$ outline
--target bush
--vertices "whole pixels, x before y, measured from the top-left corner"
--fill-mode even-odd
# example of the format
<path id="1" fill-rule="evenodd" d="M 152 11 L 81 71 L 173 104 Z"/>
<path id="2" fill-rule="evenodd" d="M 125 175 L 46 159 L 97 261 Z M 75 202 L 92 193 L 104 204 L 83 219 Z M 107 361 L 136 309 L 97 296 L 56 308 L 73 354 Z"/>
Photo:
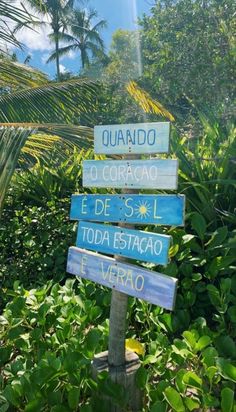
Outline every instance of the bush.
<path id="1" fill-rule="evenodd" d="M 41 285 L 52 278 L 56 281 L 62 280 L 66 275 L 66 263 L 68 247 L 74 244 L 75 240 L 75 233 L 76 225 L 69 221 L 69 199 L 64 201 L 48 202 L 44 207 L 34 206 L 29 206 L 23 203 L 15 203 L 13 209 L 4 209 L 0 226 L 0 245 L 1 249 L 0 262 L 0 287 L 4 290 L 13 288 L 13 282 L 17 280 L 26 287 Z M 1 297 L 5 300 L 5 294 Z"/>
<path id="2" fill-rule="evenodd" d="M 91 393 L 90 364 L 95 351 L 100 351 L 107 347 L 108 324 L 105 320 L 101 301 L 99 306 L 94 298 L 86 299 L 86 295 L 91 289 L 88 285 L 84 287 L 81 281 L 74 287 L 74 280 L 67 280 L 64 286 L 51 282 L 40 288 L 31 290 L 20 287 L 16 281 L 11 295 L 13 300 L 8 303 L 0 319 L 0 339 L 1 343 L 0 354 L 0 368 L 1 372 L 0 385 L 0 411 L 16 411 L 23 410 L 32 412 L 47 411 L 76 411 L 78 407 L 85 403 Z M 79 290 L 84 300 L 75 292 Z M 105 306 L 109 303 L 104 299 Z"/>

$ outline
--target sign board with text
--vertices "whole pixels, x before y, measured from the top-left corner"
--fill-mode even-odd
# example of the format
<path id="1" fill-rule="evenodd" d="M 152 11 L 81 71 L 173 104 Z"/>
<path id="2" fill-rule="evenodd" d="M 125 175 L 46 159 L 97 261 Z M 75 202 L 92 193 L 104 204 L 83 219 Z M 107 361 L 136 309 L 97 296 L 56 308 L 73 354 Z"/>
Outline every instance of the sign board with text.
<path id="1" fill-rule="evenodd" d="M 166 265 L 168 262 L 168 251 L 170 246 L 171 236 L 157 234 L 144 231 L 133 230 L 116 226 L 104 225 L 96 223 L 86 222 L 81 221 L 79 224 L 77 235 L 76 246 L 81 248 L 109 254 L 112 255 L 118 255 L 137 260 L 141 260 L 157 264 Z"/>
<path id="2" fill-rule="evenodd" d="M 104 222 L 123 222 L 142 225 L 151 224 L 159 225 L 182 226 L 184 225 L 185 195 L 135 195 L 131 194 L 109 195 L 110 194 L 102 195 L 78 195 L 74 194 L 72 198 L 70 216 L 71 220 L 88 220 Z"/>
<path id="3" fill-rule="evenodd" d="M 177 279 L 155 272 L 145 269 L 141 267 L 116 261 L 114 258 L 106 257 L 98 254 L 74 247 L 70 247 L 69 250 L 67 264 L 67 272 L 74 275 L 87 279 L 124 293 L 147 301 L 156 305 L 160 306 L 169 310 L 173 310 L 175 302 L 177 282 Z"/>
<path id="4" fill-rule="evenodd" d="M 95 126 L 94 131 L 94 151 L 98 154 L 127 154 L 132 153 L 137 154 L 160 153 L 169 153 L 169 146 L 170 122 L 158 122 L 156 123 L 145 123 L 131 124 L 115 125 Z"/>
<path id="5" fill-rule="evenodd" d="M 152 189 L 174 190 L 177 189 L 178 165 L 178 160 L 174 159 L 152 159 L 148 160 L 121 160 L 115 161 L 111 160 L 99 161 L 88 160 L 83 162 L 83 187 L 130 188 L 137 189 L 141 188 Z"/>

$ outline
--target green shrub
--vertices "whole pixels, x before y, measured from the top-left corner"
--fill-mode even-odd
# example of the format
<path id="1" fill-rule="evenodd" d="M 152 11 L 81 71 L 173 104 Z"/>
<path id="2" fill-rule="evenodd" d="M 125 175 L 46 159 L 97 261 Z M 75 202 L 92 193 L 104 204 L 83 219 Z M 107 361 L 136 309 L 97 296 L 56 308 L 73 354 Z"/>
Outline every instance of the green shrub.
<path id="1" fill-rule="evenodd" d="M 34 286 L 41 285 L 52 278 L 56 281 L 62 280 L 66 275 L 66 263 L 68 247 L 74 244 L 76 224 L 69 222 L 69 199 L 64 201 L 48 202 L 44 207 L 34 206 L 29 206 L 23 203 L 15 203 L 13 209 L 4 209 L 0 225 L 0 246 L 1 250 L 0 261 L 0 287 L 4 290 L 12 288 L 14 281 L 18 280 L 23 285 L 27 288 Z M 5 294 L 0 298 L 5 299 Z"/>
<path id="2" fill-rule="evenodd" d="M 17 411 L 21 410 L 34 412 L 45 411 L 76 411 L 80 405 L 84 404 L 91 394 L 90 364 L 95 352 L 99 352 L 107 347 L 108 325 L 103 313 L 102 304 L 106 307 L 108 303 L 106 297 L 99 307 L 91 295 L 90 299 L 85 298 L 88 291 L 80 280 L 74 288 L 74 280 L 68 279 L 64 286 L 51 282 L 38 289 L 27 290 L 15 284 L 12 293 L 12 301 L 8 303 L 0 319 L 0 339 L 1 343 L 0 354 L 0 411 Z M 101 292 L 99 298 L 103 300 L 104 296 Z M 78 289 L 84 300 L 77 294 Z M 93 296 L 93 286 L 91 291 Z"/>

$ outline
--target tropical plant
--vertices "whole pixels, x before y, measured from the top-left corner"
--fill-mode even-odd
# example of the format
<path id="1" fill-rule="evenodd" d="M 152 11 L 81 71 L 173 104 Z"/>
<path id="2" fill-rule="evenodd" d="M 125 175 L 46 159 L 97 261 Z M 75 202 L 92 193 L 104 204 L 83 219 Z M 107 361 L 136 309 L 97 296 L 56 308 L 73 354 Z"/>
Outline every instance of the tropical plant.
<path id="1" fill-rule="evenodd" d="M 73 7 L 74 0 L 27 0 L 27 1 L 35 12 L 44 17 L 49 16 L 49 23 L 52 29 L 52 33 L 48 36 L 52 39 L 55 45 L 55 56 L 56 64 L 57 80 L 60 81 L 60 74 L 59 51 L 59 42 L 61 34 L 66 28 L 68 23 L 68 19 Z M 45 23 L 43 20 L 41 24 Z"/>
<path id="2" fill-rule="evenodd" d="M 19 8 L 15 3 L 15 0 L 1 0 L 0 3 L 0 53 L 6 53 L 6 49 L 8 44 L 19 47 L 21 46 L 14 33 L 14 28 L 10 26 L 12 23 L 16 25 L 17 24 L 23 24 L 27 27 L 33 21 L 32 16 L 28 13 L 26 9 Z M 7 24 L 10 20 L 11 24 Z"/>
<path id="3" fill-rule="evenodd" d="M 37 71 L 3 58 L 0 62 L 0 69 L 3 73 L 1 80 L 1 84 L 3 92 L 0 96 L 0 117 L 1 133 L 0 137 L 1 157 L 1 191 L 1 197 L 0 210 L 2 207 L 4 197 L 9 183 L 18 161 L 20 151 L 27 141 L 26 149 L 30 150 L 30 154 L 38 157 L 42 151 L 49 148 L 53 142 L 52 138 L 45 137 L 43 141 L 43 134 L 58 136 L 71 143 L 86 146 L 89 140 L 92 136 L 92 130 L 84 126 L 69 126 L 68 124 L 59 124 L 64 122 L 68 123 L 76 117 L 79 122 L 79 116 L 83 115 L 83 119 L 90 119 L 88 112 L 91 113 L 93 109 L 93 102 L 97 89 L 97 85 L 93 82 L 77 79 L 66 82 L 59 83 L 49 82 L 45 76 Z M 40 133 L 40 142 L 38 137 L 31 137 L 31 141 L 26 139 L 35 134 L 36 132 Z M 13 86 L 9 87 L 12 78 Z M 46 122 L 52 122 L 53 119 L 54 123 L 45 123 Z"/>
<path id="4" fill-rule="evenodd" d="M 165 0 L 160 2 L 155 2 L 150 14 L 145 16 L 140 20 L 142 45 L 141 45 L 143 65 L 143 87 L 147 90 L 159 95 L 165 105 L 170 107 L 175 116 L 187 122 L 193 122 L 190 116 L 193 111 L 193 107 L 189 99 L 199 108 L 207 107 L 212 109 L 216 115 L 225 119 L 233 118 L 233 110 L 235 103 L 235 84 L 234 80 L 235 52 L 235 39 L 234 6 L 232 0 L 225 0 L 223 4 L 217 0 L 194 1 L 190 0 Z"/>
<path id="5" fill-rule="evenodd" d="M 97 12 L 94 10 L 74 10 L 70 18 L 69 31 L 60 33 L 59 37 L 62 42 L 69 44 L 57 50 L 57 48 L 51 55 L 48 60 L 48 62 L 52 61 L 56 59 L 58 55 L 61 56 L 65 55 L 71 52 L 80 51 L 82 69 L 83 68 L 89 65 L 90 59 L 90 54 L 94 57 L 100 57 L 104 55 L 104 45 L 103 41 L 100 36 L 99 31 L 106 26 L 105 20 L 101 20 L 95 24 L 93 24 L 93 20 L 97 17 Z"/>

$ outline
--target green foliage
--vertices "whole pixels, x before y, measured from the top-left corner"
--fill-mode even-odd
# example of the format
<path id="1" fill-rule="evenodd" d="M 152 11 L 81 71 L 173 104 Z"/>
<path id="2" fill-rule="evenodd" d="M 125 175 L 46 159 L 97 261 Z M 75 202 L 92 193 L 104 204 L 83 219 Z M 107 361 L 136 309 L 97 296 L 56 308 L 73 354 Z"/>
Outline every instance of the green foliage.
<path id="1" fill-rule="evenodd" d="M 66 279 L 65 266 L 68 247 L 74 244 L 76 224 L 69 222 L 69 195 L 77 189 L 81 190 L 81 169 L 79 164 L 85 155 L 74 152 L 69 160 L 47 159 L 47 163 L 40 163 L 30 170 L 21 171 L 15 177 L 2 220 L 0 233 L 1 259 L 1 275 L 5 308 L 1 317 L 0 339 L 2 343 L 0 350 L 1 368 L 3 378 L 0 382 L 0 407 L 8 412 L 22 409 L 31 411 L 97 410 L 91 398 L 92 393 L 98 395 L 100 411 L 107 411 L 100 398 L 101 394 L 112 397 L 116 404 L 126 408 L 127 399 L 123 387 L 110 382 L 107 372 L 100 375 L 96 382 L 90 378 L 89 364 L 95 352 L 107 349 L 107 341 L 110 292 L 95 284 L 79 279 L 75 282 Z M 146 354 L 142 356 L 142 365 L 136 376 L 137 385 L 146 392 L 146 410 L 154 412 L 213 410 L 235 411 L 236 403 L 234 398 L 236 378 L 236 295 L 235 218 L 233 213 L 235 205 L 235 171 L 232 167 L 235 150 L 235 144 L 231 130 L 227 133 L 215 125 L 205 124 L 205 131 L 201 139 L 193 145 L 179 138 L 174 130 L 174 152 L 180 160 L 180 190 L 187 195 L 187 211 L 185 228 L 155 228 L 156 232 L 170 234 L 173 238 L 173 246 L 170 251 L 171 263 L 165 268 L 154 269 L 178 278 L 177 306 L 172 314 L 144 301 L 130 299 L 129 304 L 130 327 L 126 338 L 137 339 L 145 346 Z M 58 279 L 62 285 L 55 284 Z"/>
<path id="2" fill-rule="evenodd" d="M 106 347 L 107 343 L 108 328 L 102 312 L 98 306 L 93 293 L 86 300 L 86 289 L 80 281 L 74 286 L 75 280 L 68 279 L 64 286 L 51 282 L 40 288 L 28 290 L 18 286 L 18 282 L 14 284 L 14 289 L 11 293 L 12 301 L 8 303 L 0 319 L 0 338 L 2 345 L 0 351 L 0 368 L 1 372 L 0 389 L 0 403 L 1 411 L 15 411 L 22 410 L 35 412 L 44 411 L 76 411 L 91 395 L 93 381 L 89 378 L 90 364 L 95 351 L 100 351 Z M 111 391 L 112 385 L 105 382 L 99 386 Z M 82 300 L 78 294 L 78 290 L 85 300 Z M 91 311 L 91 307 L 98 310 Z M 112 388 L 113 395 L 116 389 Z M 115 397 L 119 397 L 117 391 Z"/>
<path id="3" fill-rule="evenodd" d="M 2 252 L 0 258 L 0 277 L 1 289 L 6 291 L 12 288 L 14 281 L 18 281 L 26 287 L 39 285 L 52 278 L 56 281 L 65 278 L 65 271 L 67 252 L 69 246 L 74 244 L 76 224 L 69 222 L 69 199 L 66 201 L 54 201 L 48 202 L 43 206 L 32 206 L 19 202 L 12 211 L 6 209 L 3 213 L 0 228 L 0 243 Z M 8 297 L 2 293 L 1 300 L 3 301 Z M 7 224 L 3 224 L 4 220 Z"/>
<path id="4" fill-rule="evenodd" d="M 91 158 L 92 154 L 90 150 L 86 151 L 82 150 L 81 151 L 68 149 L 62 152 L 60 146 L 59 149 L 47 154 L 37 162 L 34 166 L 29 169 L 23 169 L 15 173 L 12 185 L 12 191 L 16 200 L 25 202 L 43 206 L 48 202 L 59 199 L 69 198 L 74 193 L 82 190 L 82 160 L 89 159 Z"/>
<path id="5" fill-rule="evenodd" d="M 229 0 L 222 1 L 215 0 L 211 1 L 173 0 L 166 0 L 154 3 L 150 16 L 146 15 L 141 21 L 142 50 L 144 67 L 143 80 L 145 84 L 144 88 L 150 90 L 153 94 L 162 100 L 164 105 L 169 108 L 178 119 L 189 119 L 192 111 L 192 103 L 198 107 L 209 107 L 218 117 L 222 116 L 226 119 L 233 118 L 233 110 L 235 99 L 234 73 L 235 57 L 234 17 L 233 2 Z"/>

